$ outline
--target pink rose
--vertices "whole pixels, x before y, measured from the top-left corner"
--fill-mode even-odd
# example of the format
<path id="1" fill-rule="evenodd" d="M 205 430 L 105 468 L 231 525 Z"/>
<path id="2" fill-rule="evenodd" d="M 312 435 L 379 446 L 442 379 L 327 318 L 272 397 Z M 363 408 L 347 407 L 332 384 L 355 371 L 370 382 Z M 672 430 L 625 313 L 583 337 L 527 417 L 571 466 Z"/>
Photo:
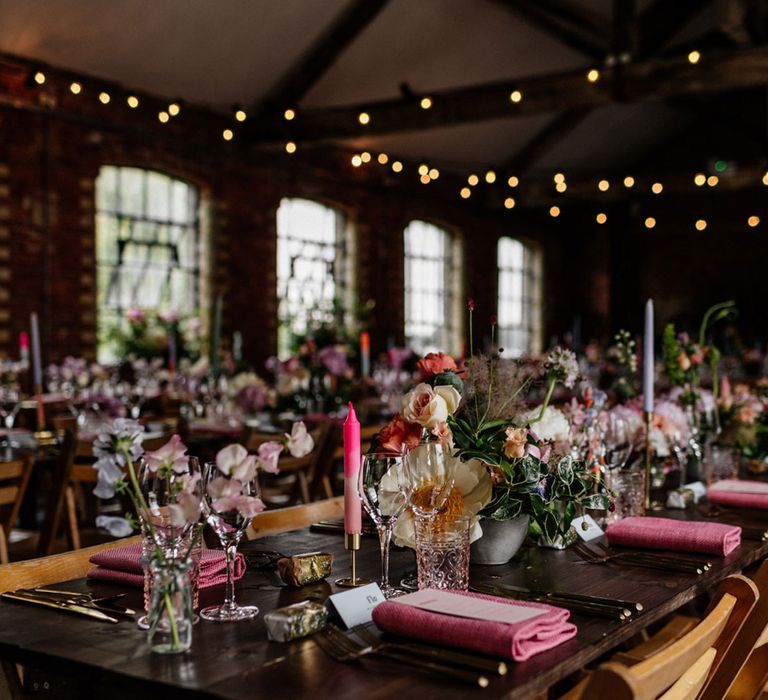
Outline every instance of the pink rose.
<path id="1" fill-rule="evenodd" d="M 453 447 L 453 435 L 451 430 L 447 423 L 443 422 L 432 429 L 432 435 L 435 436 L 440 443 L 449 447 Z"/>
<path id="2" fill-rule="evenodd" d="M 415 447 L 419 444 L 422 434 L 422 427 L 418 424 L 409 422 L 405 420 L 399 414 L 381 429 L 378 437 L 381 450 L 385 452 L 402 453 L 404 449 L 409 450 Z"/>
<path id="3" fill-rule="evenodd" d="M 677 363 L 679 367 L 682 371 L 688 371 L 691 366 L 691 360 L 685 352 L 681 352 L 677 358 Z"/>
<path id="4" fill-rule="evenodd" d="M 404 396 L 401 405 L 401 412 L 404 419 L 412 423 L 417 423 L 423 427 L 431 430 L 441 423 L 447 421 L 448 415 L 448 409 L 445 399 L 436 392 L 432 387 L 425 383 L 421 383 L 410 392 Z"/>
<path id="5" fill-rule="evenodd" d="M 444 371 L 452 370 L 457 372 L 458 368 L 453 358 L 446 354 L 442 353 L 429 353 L 417 362 L 417 367 L 420 372 L 423 379 L 427 379 Z"/>

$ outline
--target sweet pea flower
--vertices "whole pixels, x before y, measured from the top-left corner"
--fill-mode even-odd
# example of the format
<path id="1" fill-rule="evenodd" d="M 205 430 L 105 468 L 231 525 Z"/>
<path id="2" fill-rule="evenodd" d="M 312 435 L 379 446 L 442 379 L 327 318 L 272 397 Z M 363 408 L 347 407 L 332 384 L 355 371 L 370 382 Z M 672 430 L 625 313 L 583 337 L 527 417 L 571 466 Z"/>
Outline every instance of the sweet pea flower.
<path id="1" fill-rule="evenodd" d="M 224 477 L 217 477 L 208 484 L 207 491 L 211 499 L 211 507 L 218 513 L 237 511 L 242 517 L 251 518 L 266 508 L 260 498 L 243 494 L 244 483 L 237 479 L 228 479 Z"/>
<path id="2" fill-rule="evenodd" d="M 513 425 L 506 428 L 506 437 L 503 449 L 505 456 L 510 459 L 522 458 L 526 453 L 526 449 L 528 432 L 526 428 L 515 428 Z"/>
<path id="3" fill-rule="evenodd" d="M 183 473 L 188 469 L 189 458 L 187 454 L 187 448 L 183 443 L 178 435 L 173 435 L 168 443 L 156 450 L 144 453 L 144 459 L 148 468 L 152 473 L 159 472 L 162 474 L 168 474 L 172 472 L 179 474 Z"/>
<path id="4" fill-rule="evenodd" d="M 283 449 L 283 445 L 274 441 L 262 443 L 258 448 L 257 466 L 267 473 L 277 474 L 279 471 L 278 463 L 280 455 Z"/>
<path id="5" fill-rule="evenodd" d="M 292 456 L 298 458 L 304 457 L 310 453 L 314 447 L 314 441 L 311 435 L 309 434 L 305 425 L 301 420 L 293 425 L 292 430 L 290 434 L 285 434 L 286 442 L 286 447 Z"/>
<path id="6" fill-rule="evenodd" d="M 223 474 L 231 479 L 246 482 L 251 481 L 255 476 L 257 467 L 256 462 L 256 457 L 248 454 L 246 448 L 238 444 L 231 444 L 218 452 L 215 459 L 217 469 Z"/>

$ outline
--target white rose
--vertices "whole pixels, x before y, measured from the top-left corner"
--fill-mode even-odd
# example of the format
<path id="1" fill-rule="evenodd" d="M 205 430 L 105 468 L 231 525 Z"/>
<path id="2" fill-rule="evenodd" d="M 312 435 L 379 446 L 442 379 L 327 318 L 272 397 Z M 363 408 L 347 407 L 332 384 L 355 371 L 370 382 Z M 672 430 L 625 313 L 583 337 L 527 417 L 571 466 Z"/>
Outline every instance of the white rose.
<path id="1" fill-rule="evenodd" d="M 421 383 L 410 392 L 404 396 L 401 405 L 401 414 L 406 421 L 418 424 L 427 429 L 431 429 L 446 421 L 448 417 L 448 407 L 445 399 L 426 383 Z"/>
<path id="2" fill-rule="evenodd" d="M 461 400 L 461 396 L 454 386 L 450 385 L 437 385 L 434 390 L 437 394 L 443 398 L 446 404 L 448 413 L 449 415 L 453 415 L 456 411 Z"/>

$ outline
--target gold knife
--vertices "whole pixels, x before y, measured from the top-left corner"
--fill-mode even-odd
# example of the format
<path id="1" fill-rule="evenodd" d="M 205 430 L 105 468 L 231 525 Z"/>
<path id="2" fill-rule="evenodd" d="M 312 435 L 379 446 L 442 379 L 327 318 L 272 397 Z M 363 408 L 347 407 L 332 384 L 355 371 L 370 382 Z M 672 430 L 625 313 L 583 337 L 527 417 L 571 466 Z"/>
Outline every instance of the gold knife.
<path id="1" fill-rule="evenodd" d="M 42 606 L 73 613 L 116 624 L 119 620 L 98 610 L 79 605 L 62 602 L 55 602 L 49 599 L 40 598 L 27 594 L 15 592 L 8 592 L 0 594 L 0 598 Z"/>

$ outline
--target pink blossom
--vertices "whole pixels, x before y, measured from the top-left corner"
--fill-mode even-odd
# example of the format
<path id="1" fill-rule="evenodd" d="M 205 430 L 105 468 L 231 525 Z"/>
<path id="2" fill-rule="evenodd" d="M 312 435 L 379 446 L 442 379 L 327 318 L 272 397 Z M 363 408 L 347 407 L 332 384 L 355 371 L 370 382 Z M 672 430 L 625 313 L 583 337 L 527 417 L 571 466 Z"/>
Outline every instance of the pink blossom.
<path id="1" fill-rule="evenodd" d="M 237 479 L 228 479 L 224 477 L 217 477 L 208 484 L 207 490 L 211 500 L 211 508 L 218 513 L 227 513 L 235 510 L 243 517 L 249 518 L 264 510 L 265 506 L 260 498 L 243 494 L 244 484 Z"/>
<path id="2" fill-rule="evenodd" d="M 167 323 L 174 323 L 178 321 L 180 317 L 178 311 L 174 309 L 168 309 L 159 312 L 158 317 L 162 322 Z"/>
<path id="3" fill-rule="evenodd" d="M 274 474 L 279 472 L 278 460 L 283 448 L 282 444 L 274 441 L 270 441 L 262 444 L 258 447 L 258 457 L 257 461 L 258 465 L 263 471 Z"/>
<path id="4" fill-rule="evenodd" d="M 146 317 L 145 310 L 138 308 L 134 307 L 126 310 L 126 318 L 131 322 L 136 323 L 140 323 L 144 321 Z"/>
<path id="5" fill-rule="evenodd" d="M 286 440 L 286 446 L 288 450 L 293 457 L 300 458 L 309 454 L 314 447 L 314 441 L 311 435 L 309 434 L 305 425 L 301 420 L 293 425 L 292 430 L 290 434 L 285 434 Z"/>
<path id="6" fill-rule="evenodd" d="M 248 454 L 246 448 L 238 444 L 231 444 L 218 452 L 215 459 L 217 468 L 221 473 L 231 478 L 247 482 L 251 481 L 256 476 L 256 457 Z"/>
<path id="7" fill-rule="evenodd" d="M 161 469 L 175 472 L 180 475 L 187 470 L 189 461 L 187 454 L 187 448 L 183 443 L 179 435 L 175 434 L 171 438 L 166 444 L 156 450 L 145 452 L 143 457 L 149 470 L 154 473 Z"/>

